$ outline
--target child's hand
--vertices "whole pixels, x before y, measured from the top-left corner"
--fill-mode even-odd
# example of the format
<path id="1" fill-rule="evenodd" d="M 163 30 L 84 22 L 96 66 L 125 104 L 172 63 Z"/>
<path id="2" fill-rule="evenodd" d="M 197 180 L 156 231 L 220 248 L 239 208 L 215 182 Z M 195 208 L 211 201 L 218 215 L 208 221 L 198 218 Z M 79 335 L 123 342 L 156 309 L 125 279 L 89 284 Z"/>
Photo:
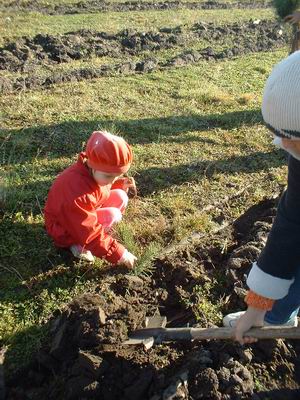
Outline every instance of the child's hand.
<path id="1" fill-rule="evenodd" d="M 127 250 L 126 249 L 123 255 L 120 260 L 119 259 L 118 265 L 123 265 L 127 267 L 128 269 L 132 269 L 134 267 L 135 261 L 138 259 L 134 255 Z"/>
<path id="2" fill-rule="evenodd" d="M 129 184 L 128 189 L 128 196 L 131 198 L 133 198 L 137 196 L 137 189 L 136 184 L 134 178 L 128 178 L 130 182 L 127 184 Z"/>
<path id="3" fill-rule="evenodd" d="M 246 312 L 240 318 L 237 322 L 235 329 L 234 335 L 236 340 L 241 344 L 257 342 L 257 339 L 249 337 L 244 337 L 244 333 L 248 331 L 252 327 L 258 327 L 263 326 L 264 322 L 264 317 L 266 313 L 266 310 L 262 310 L 249 306 Z"/>
<path id="4" fill-rule="evenodd" d="M 134 178 L 130 177 L 122 177 L 124 178 L 119 178 L 116 182 L 121 183 L 121 186 L 123 190 L 127 192 L 130 197 L 134 197 L 137 195 L 137 191 L 136 184 Z"/>
<path id="5" fill-rule="evenodd" d="M 296 24 L 300 22 L 300 11 L 295 11 L 294 13 L 289 15 L 284 18 L 284 21 L 287 22 L 291 23 L 292 24 Z"/>
<path id="6" fill-rule="evenodd" d="M 125 189 L 132 189 L 135 193 L 137 192 L 136 185 L 134 178 L 130 177 L 131 178 L 123 178 L 125 179 L 124 184 Z"/>

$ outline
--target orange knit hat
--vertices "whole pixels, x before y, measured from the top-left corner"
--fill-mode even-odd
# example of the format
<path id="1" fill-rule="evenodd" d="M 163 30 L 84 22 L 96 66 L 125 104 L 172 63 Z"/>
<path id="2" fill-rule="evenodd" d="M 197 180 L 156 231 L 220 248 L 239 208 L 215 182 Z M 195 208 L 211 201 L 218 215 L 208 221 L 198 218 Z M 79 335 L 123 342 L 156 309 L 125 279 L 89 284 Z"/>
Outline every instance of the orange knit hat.
<path id="1" fill-rule="evenodd" d="M 133 159 L 133 154 L 130 146 L 123 138 L 111 134 L 107 132 L 95 131 L 92 134 L 87 143 L 86 152 L 87 162 L 90 168 L 109 173 L 126 173 L 129 169 Z"/>

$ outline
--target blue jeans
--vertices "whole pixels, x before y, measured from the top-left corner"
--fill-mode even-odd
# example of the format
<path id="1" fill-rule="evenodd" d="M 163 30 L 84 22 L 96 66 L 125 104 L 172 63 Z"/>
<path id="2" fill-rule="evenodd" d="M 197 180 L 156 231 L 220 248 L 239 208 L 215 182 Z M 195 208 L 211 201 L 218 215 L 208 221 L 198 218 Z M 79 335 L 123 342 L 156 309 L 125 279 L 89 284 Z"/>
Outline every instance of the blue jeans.
<path id="1" fill-rule="evenodd" d="M 271 324 L 279 325 L 285 323 L 289 320 L 295 318 L 298 314 L 300 306 L 300 268 L 299 268 L 295 277 L 295 281 L 291 286 L 287 295 L 283 298 L 275 302 L 271 311 L 268 311 L 265 316 L 265 321 Z"/>

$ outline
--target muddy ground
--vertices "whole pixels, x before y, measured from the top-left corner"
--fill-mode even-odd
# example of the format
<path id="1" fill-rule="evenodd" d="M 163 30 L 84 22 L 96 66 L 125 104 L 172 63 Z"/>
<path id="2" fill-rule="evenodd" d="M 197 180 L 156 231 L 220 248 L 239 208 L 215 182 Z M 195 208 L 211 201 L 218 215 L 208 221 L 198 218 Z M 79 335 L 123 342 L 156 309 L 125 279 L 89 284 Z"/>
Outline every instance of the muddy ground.
<path id="1" fill-rule="evenodd" d="M 289 41 L 289 33 L 277 22 L 265 20 L 259 21 L 251 20 L 243 24 L 230 24 L 218 26 L 212 23 L 197 23 L 187 32 L 180 27 L 172 28 L 163 28 L 156 32 L 139 32 L 132 30 L 125 30 L 114 35 L 109 33 L 83 30 L 58 36 L 45 35 L 39 34 L 33 38 L 25 37 L 10 43 L 0 49 L 0 70 L 25 73 L 21 78 L 0 77 L 0 92 L 8 92 L 27 89 L 42 88 L 58 83 L 97 78 L 103 76 L 148 72 L 161 69 L 183 66 L 205 60 L 222 60 L 253 52 L 267 51 L 284 46 Z M 103 65 L 97 68 L 89 67 L 62 72 L 53 72 L 48 77 L 34 72 L 39 65 L 47 65 L 51 66 L 76 60 L 85 60 L 95 57 L 107 56 L 112 57 L 126 57 L 126 61 Z M 174 47 L 185 47 L 185 51 L 168 60 L 159 60 L 159 51 Z M 197 50 L 188 50 L 188 43 L 191 41 L 204 40 L 211 46 Z M 146 56 L 136 61 L 137 56 L 149 53 L 151 52 L 151 57 Z M 220 46 L 224 46 L 224 50 L 214 50 Z M 226 45 L 229 41 L 235 45 L 230 46 Z"/>
<path id="2" fill-rule="evenodd" d="M 221 302 L 222 314 L 244 307 L 245 277 L 264 244 L 275 214 L 277 199 L 267 199 L 247 210 L 245 214 L 212 237 L 203 237 L 202 242 L 176 252 L 170 252 L 157 261 L 152 275 L 140 277 L 112 272 L 108 275 L 104 275 L 94 293 L 87 293 L 77 298 L 59 315 L 52 322 L 51 337 L 34 357 L 29 366 L 7 380 L 8 400 L 64 399 L 143 400 L 178 400 L 182 399 L 227 400 L 299 399 L 299 369 L 300 341 L 262 341 L 246 348 L 232 342 L 182 342 L 156 345 L 148 350 L 138 346 L 128 346 L 121 344 L 132 330 L 142 327 L 145 317 L 159 313 L 167 316 L 170 326 L 212 326 L 206 315 L 197 305 L 210 301 L 212 305 Z M 200 290 L 208 285 L 211 289 L 207 292 Z"/>
<path id="3" fill-rule="evenodd" d="M 141 2 L 137 1 L 115 2 L 107 2 L 102 0 L 80 1 L 74 4 L 54 5 L 50 3 L 41 5 L 38 0 L 32 0 L 25 3 L 23 1 L 15 0 L 0 6 L 3 10 L 10 11 L 33 11 L 51 15 L 66 14 L 91 13 L 100 12 L 119 12 L 136 11 L 159 10 L 188 9 L 201 9 L 205 10 L 210 9 L 231 9 L 235 8 L 244 9 L 266 8 L 271 7 L 271 2 L 267 1 L 252 2 L 248 1 L 230 3 L 215 1 L 196 2 L 168 1 L 163 1 L 157 2 L 145 1 Z"/>

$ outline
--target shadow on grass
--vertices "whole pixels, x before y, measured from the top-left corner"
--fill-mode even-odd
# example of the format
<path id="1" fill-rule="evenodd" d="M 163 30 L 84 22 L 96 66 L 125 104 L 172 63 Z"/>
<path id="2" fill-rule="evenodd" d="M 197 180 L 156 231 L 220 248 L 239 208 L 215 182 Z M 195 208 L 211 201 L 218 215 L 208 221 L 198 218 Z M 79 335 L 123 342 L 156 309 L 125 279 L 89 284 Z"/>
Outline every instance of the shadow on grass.
<path id="1" fill-rule="evenodd" d="M 249 126 L 261 122 L 260 109 L 245 111 L 236 111 L 223 114 L 179 116 L 171 116 L 163 118 L 154 118 L 124 121 L 101 120 L 76 122 L 70 121 L 55 125 L 41 126 L 21 130 L 2 131 L 1 135 L 4 140 L 2 148 L 4 163 L 8 165 L 19 164 L 42 158 L 52 160 L 64 157 L 75 157 L 84 146 L 85 142 L 93 130 L 111 126 L 118 131 L 132 144 L 144 144 L 153 142 L 166 143 L 186 143 L 198 141 L 204 143 L 215 144 L 214 139 L 199 137 L 190 133 L 217 129 L 215 128 L 233 129 L 244 125 Z M 228 173 L 247 172 L 253 172 L 279 166 L 286 162 L 279 154 L 278 150 L 267 153 L 259 152 L 248 155 L 213 161 L 201 160 L 197 163 L 180 165 L 165 168 L 155 167 L 142 170 L 137 177 L 140 195 L 145 196 L 173 185 L 179 185 L 186 182 L 199 181 L 204 174 L 210 176 L 216 172 L 223 171 Z M 26 181 L 26 166 L 24 172 L 19 176 L 20 187 L 15 190 L 16 194 L 10 203 L 16 205 L 19 197 L 19 203 L 34 204 L 34 213 L 38 212 L 37 196 L 42 207 L 51 183 L 45 179 L 32 183 Z M 58 166 L 52 166 L 43 165 L 43 175 L 53 176 L 53 173 L 59 173 Z"/>
<path id="2" fill-rule="evenodd" d="M 14 218 L 4 218 L 1 222 L 0 240 L 1 264 L 2 271 L 0 281 L 0 288 L 7 285 L 8 281 L 19 283 L 28 279 L 33 275 L 45 272 L 52 267 L 53 263 L 50 258 L 54 257 L 50 239 L 47 236 L 46 232 L 42 223 L 32 223 L 24 218 L 23 222 L 21 215 Z M 27 267 L 30 266 L 30 272 Z M 9 279 L 6 275 L 10 275 Z"/>
<path id="3" fill-rule="evenodd" d="M 153 167 L 137 170 L 135 177 L 138 189 L 138 193 L 140 197 L 145 197 L 156 192 L 178 185 L 186 183 L 196 183 L 201 181 L 204 177 L 208 178 L 212 177 L 217 173 L 235 174 L 238 173 L 254 173 L 260 171 L 266 171 L 272 168 L 276 168 L 286 164 L 287 160 L 285 153 L 280 150 L 274 149 L 273 151 L 267 152 L 255 152 L 250 154 L 215 160 L 204 160 L 194 161 L 193 163 L 181 164 L 168 167 Z M 5 211 L 13 213 L 21 210 L 28 214 L 37 215 L 41 213 L 44 207 L 47 197 L 48 192 L 55 177 L 61 171 L 57 171 L 52 180 L 44 179 L 33 182 L 26 182 L 26 178 L 16 186 L 12 185 L 8 191 Z M 49 174 L 54 172 L 49 169 Z"/>
<path id="4" fill-rule="evenodd" d="M 0 272 L 0 301 L 1 305 L 20 304 L 18 311 L 20 315 L 20 319 L 26 319 L 25 313 L 24 318 L 22 313 L 26 311 L 26 303 L 33 301 L 34 314 L 39 314 L 44 303 L 44 300 L 39 298 L 40 293 L 45 289 L 51 298 L 51 294 L 55 295 L 61 290 L 69 291 L 76 286 L 80 286 L 86 282 L 96 281 L 102 276 L 127 272 L 129 271 L 123 267 L 113 267 L 108 263 L 98 260 L 95 265 L 91 265 L 83 261 L 79 261 L 74 258 L 68 250 L 55 248 L 50 237 L 46 233 L 43 223 L 39 223 L 31 224 L 28 220 L 21 221 L 17 221 L 12 218 L 4 218 L 1 223 L 0 238 L 0 251 L 1 255 Z"/>
<path id="5" fill-rule="evenodd" d="M 282 166 L 287 163 L 287 158 L 284 153 L 275 150 L 267 153 L 258 152 L 244 156 L 233 157 L 214 161 L 208 161 L 204 160 L 191 164 L 178 165 L 164 168 L 155 167 L 144 169 L 136 179 L 141 196 L 146 196 L 155 192 L 177 185 L 189 182 L 199 182 L 204 176 L 208 177 L 212 177 L 215 173 L 224 172 L 228 174 L 243 173 L 252 173 Z"/>
<path id="6" fill-rule="evenodd" d="M 221 128 L 230 130 L 243 125 L 250 126 L 262 122 L 260 110 L 237 111 L 222 114 L 200 115 L 183 115 L 158 118 L 150 118 L 135 120 L 116 120 L 68 121 L 53 125 L 32 127 L 21 130 L 0 130 L 0 136 L 3 141 L 2 149 L 4 164 L 11 164 L 20 163 L 34 159 L 47 157 L 50 159 L 73 156 L 80 152 L 91 133 L 95 130 L 103 128 L 118 131 L 130 144 L 164 143 L 188 143 L 192 141 L 204 142 L 214 144 L 214 140 L 197 137 L 193 135 L 180 136 L 185 133 L 196 131 L 200 132 Z"/>
<path id="7" fill-rule="evenodd" d="M 57 252 L 46 232 L 42 223 L 31 223 L 27 220 L 17 221 L 12 218 L 4 218 L 1 223 L 0 238 L 0 251 L 1 255 L 0 274 L 0 297 L 1 311 L 10 315 L 13 307 L 14 318 L 25 324 L 35 315 L 39 317 L 48 311 L 44 307 L 53 306 L 53 299 L 69 294 L 76 285 L 84 284 L 89 278 L 86 273 L 87 268 L 81 268 L 76 265 L 70 254 Z M 0 321 L 1 331 L 3 326 Z"/>
<path id="8" fill-rule="evenodd" d="M 9 382 L 9 379 L 12 374 L 16 373 L 21 376 L 22 372 L 23 366 L 30 365 L 31 360 L 33 359 L 36 353 L 41 347 L 41 343 L 45 341 L 49 331 L 49 323 L 42 326 L 38 325 L 34 325 L 14 334 L 11 338 L 9 342 L 9 346 L 7 351 L 5 355 L 5 361 L 4 365 L 5 371 L 5 376 L 6 386 Z"/>

